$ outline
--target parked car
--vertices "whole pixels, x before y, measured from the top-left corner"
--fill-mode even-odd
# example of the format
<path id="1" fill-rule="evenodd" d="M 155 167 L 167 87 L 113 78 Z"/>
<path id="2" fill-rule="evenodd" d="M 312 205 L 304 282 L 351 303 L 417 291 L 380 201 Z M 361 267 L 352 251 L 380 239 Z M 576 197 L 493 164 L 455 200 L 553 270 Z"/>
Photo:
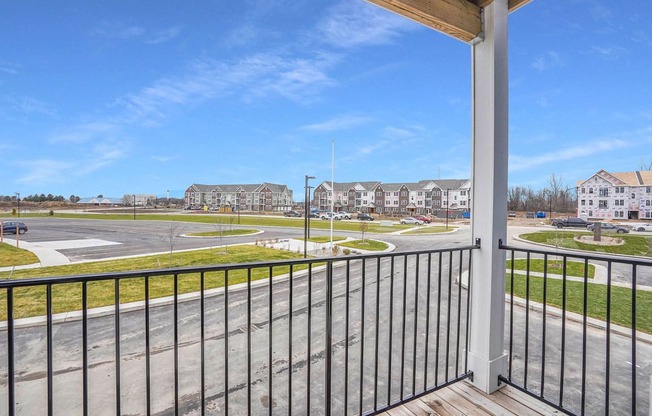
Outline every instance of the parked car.
<path id="1" fill-rule="evenodd" d="M 363 221 L 373 221 L 374 219 L 371 215 L 364 213 L 360 213 L 357 215 L 357 219 Z"/>
<path id="2" fill-rule="evenodd" d="M 610 232 L 625 233 L 629 233 L 629 229 L 623 226 L 611 223 L 608 223 L 604 222 L 606 223 L 601 223 L 601 230 L 604 231 Z M 595 228 L 595 224 L 591 224 L 586 227 L 590 231 L 594 231 Z"/>
<path id="3" fill-rule="evenodd" d="M 516 217 L 516 212 L 514 211 L 509 211 L 508 213 L 508 217 Z"/>
<path id="4" fill-rule="evenodd" d="M 10 221 L 6 222 L 2 222 L 2 232 L 5 234 L 23 234 L 28 231 L 28 227 L 22 222 L 19 222 Z"/>
<path id="5" fill-rule="evenodd" d="M 569 227 L 584 228 L 591 224 L 581 218 L 573 217 L 563 219 L 552 219 L 550 224 L 554 227 L 559 228 Z"/>
<path id="6" fill-rule="evenodd" d="M 284 212 L 284 216 L 287 217 L 300 217 L 303 215 L 299 212 L 294 210 L 292 210 Z"/>
<path id="7" fill-rule="evenodd" d="M 416 215 L 412 217 L 421 221 L 425 224 L 427 224 L 431 223 L 431 220 L 428 218 L 424 216 L 420 215 Z"/>
<path id="8" fill-rule="evenodd" d="M 349 213 L 345 211 L 339 211 L 341 212 L 337 212 L 342 216 L 342 219 L 346 220 L 350 220 L 352 218 L 352 214 Z"/>
<path id="9" fill-rule="evenodd" d="M 413 217 L 408 217 L 400 220 L 401 225 L 402 224 L 405 224 L 422 225 L 423 223 L 424 222 Z"/>
<path id="10" fill-rule="evenodd" d="M 649 223 L 645 224 L 635 224 L 633 227 L 635 230 L 640 232 L 647 231 L 652 231 L 652 223 Z"/>

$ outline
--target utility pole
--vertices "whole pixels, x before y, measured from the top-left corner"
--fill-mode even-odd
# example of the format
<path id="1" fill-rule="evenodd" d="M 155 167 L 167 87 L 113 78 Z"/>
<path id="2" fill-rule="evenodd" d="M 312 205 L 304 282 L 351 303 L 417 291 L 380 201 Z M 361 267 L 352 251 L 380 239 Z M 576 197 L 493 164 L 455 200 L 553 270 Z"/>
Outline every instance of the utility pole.
<path id="1" fill-rule="evenodd" d="M 309 215 L 310 193 L 308 185 L 308 180 L 316 178 L 313 176 L 305 175 L 304 201 L 304 258 L 308 257 L 307 256 L 307 244 L 309 236 L 309 224 L 310 220 Z"/>
<path id="2" fill-rule="evenodd" d="M 20 218 L 20 193 L 18 192 L 16 192 L 17 209 L 17 217 Z"/>

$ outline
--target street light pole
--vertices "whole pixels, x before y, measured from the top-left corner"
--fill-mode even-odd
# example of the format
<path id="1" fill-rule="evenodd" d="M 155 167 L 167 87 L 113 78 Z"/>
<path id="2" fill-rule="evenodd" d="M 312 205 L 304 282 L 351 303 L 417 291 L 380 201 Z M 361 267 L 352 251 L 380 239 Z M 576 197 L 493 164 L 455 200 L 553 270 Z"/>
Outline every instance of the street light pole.
<path id="1" fill-rule="evenodd" d="M 134 193 L 132 196 L 133 214 L 133 219 L 136 220 L 136 198 Z"/>
<path id="2" fill-rule="evenodd" d="M 309 196 L 310 194 L 308 184 L 308 180 L 316 178 L 313 176 L 305 175 L 304 201 L 304 258 L 308 257 L 307 256 L 307 244 L 309 236 Z"/>
<path id="3" fill-rule="evenodd" d="M 18 192 L 16 192 L 17 209 L 17 216 L 19 219 L 20 215 L 20 193 Z"/>
<path id="4" fill-rule="evenodd" d="M 448 230 L 448 226 L 449 208 L 450 204 L 449 197 L 449 189 L 446 189 L 446 210 L 445 214 L 446 218 L 446 230 Z"/>

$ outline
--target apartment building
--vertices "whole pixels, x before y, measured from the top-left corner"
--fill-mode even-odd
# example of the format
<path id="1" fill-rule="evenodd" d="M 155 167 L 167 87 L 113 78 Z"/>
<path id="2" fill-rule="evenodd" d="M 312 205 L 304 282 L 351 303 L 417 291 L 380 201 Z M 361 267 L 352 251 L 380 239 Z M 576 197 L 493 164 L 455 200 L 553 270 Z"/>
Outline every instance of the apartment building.
<path id="1" fill-rule="evenodd" d="M 325 181 L 315 188 L 311 205 L 321 210 L 330 210 L 332 196 L 334 195 L 334 207 L 336 211 L 362 212 L 384 214 L 430 214 L 442 210 L 448 210 L 459 212 L 470 210 L 470 179 L 445 179 L 443 180 L 426 180 L 410 183 L 383 183 L 378 181 L 334 183 L 331 189 L 331 182 Z"/>
<path id="2" fill-rule="evenodd" d="M 293 204 L 292 191 L 285 185 L 266 183 L 259 184 L 242 184 L 210 185 L 194 184 L 188 187 L 185 192 L 185 205 L 190 208 L 226 211 L 245 211 L 264 212 L 285 211 L 291 209 Z"/>
<path id="3" fill-rule="evenodd" d="M 612 173 L 601 170 L 588 179 L 577 182 L 578 216 L 591 219 L 652 219 L 652 171 L 640 171 L 617 173 Z"/>

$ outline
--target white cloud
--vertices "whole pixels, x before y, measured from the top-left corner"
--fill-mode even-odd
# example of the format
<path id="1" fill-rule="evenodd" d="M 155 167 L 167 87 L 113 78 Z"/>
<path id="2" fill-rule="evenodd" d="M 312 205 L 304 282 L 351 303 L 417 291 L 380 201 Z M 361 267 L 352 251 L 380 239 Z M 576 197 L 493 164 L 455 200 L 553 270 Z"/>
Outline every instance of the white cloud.
<path id="1" fill-rule="evenodd" d="M 344 130 L 363 125 L 368 124 L 374 121 L 374 119 L 370 117 L 348 115 L 336 118 L 335 118 L 319 123 L 317 123 L 301 127 L 300 130 L 321 131 L 327 132 L 330 131 Z"/>
<path id="2" fill-rule="evenodd" d="M 140 37 L 145 33 L 145 29 L 141 27 L 133 26 L 126 26 L 120 23 L 104 22 L 93 30 L 93 34 L 99 36 L 124 40 Z"/>
<path id="3" fill-rule="evenodd" d="M 349 48 L 361 46 L 376 45 L 391 43 L 405 31 L 415 30 L 418 26 L 406 19 L 368 3 L 360 2 L 345 1 L 340 3 L 331 9 L 325 19 L 317 25 L 317 39 L 339 48 Z"/>
<path id="4" fill-rule="evenodd" d="M 3 72 L 9 74 L 14 74 L 18 73 L 18 70 L 21 66 L 17 64 L 12 62 L 4 61 L 0 60 L 0 72 Z"/>
<path id="5" fill-rule="evenodd" d="M 151 34 L 145 43 L 152 44 L 159 44 L 164 43 L 168 41 L 177 37 L 181 32 L 181 26 L 175 26 Z"/>
<path id="6" fill-rule="evenodd" d="M 115 124 L 104 122 L 90 122 L 92 123 L 81 124 L 72 128 L 68 131 L 56 134 L 49 138 L 49 142 L 54 143 L 68 143 L 81 144 L 93 140 L 100 139 L 117 134 L 118 128 Z"/>
<path id="7" fill-rule="evenodd" d="M 561 67 L 563 66 L 563 62 L 558 52 L 552 51 L 548 51 L 541 55 L 536 58 L 532 64 L 532 67 L 541 72 L 554 68 Z"/>
<path id="8" fill-rule="evenodd" d="M 545 153 L 531 157 L 527 156 L 509 155 L 509 169 L 514 172 L 525 170 L 548 164 L 574 160 L 610 151 L 632 147 L 637 142 L 627 139 L 606 139 L 598 141 L 589 141 L 583 144 L 571 147 L 561 148 L 552 152 Z"/>

